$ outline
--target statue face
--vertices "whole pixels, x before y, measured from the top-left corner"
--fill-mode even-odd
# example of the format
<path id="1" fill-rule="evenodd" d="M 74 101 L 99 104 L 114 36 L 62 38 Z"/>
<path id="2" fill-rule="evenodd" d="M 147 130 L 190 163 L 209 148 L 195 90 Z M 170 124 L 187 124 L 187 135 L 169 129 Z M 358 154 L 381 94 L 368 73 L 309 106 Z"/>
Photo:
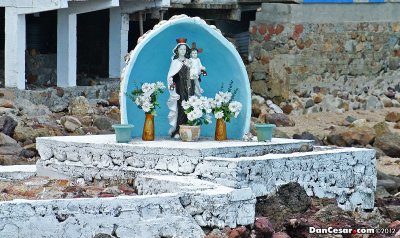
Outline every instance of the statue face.
<path id="1" fill-rule="evenodd" d="M 181 56 L 185 56 L 186 52 L 186 46 L 184 45 L 180 45 L 178 48 L 178 55 Z"/>
<path id="2" fill-rule="evenodd" d="M 191 53 L 191 58 L 196 59 L 198 55 L 197 51 L 195 50 L 194 49 Z"/>

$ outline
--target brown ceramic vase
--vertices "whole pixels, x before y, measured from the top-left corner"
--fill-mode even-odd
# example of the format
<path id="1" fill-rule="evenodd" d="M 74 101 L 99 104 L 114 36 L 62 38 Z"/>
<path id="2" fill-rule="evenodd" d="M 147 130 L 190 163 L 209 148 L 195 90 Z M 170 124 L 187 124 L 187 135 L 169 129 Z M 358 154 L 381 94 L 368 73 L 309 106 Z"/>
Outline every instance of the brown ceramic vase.
<path id="1" fill-rule="evenodd" d="M 216 122 L 215 135 L 215 140 L 218 141 L 226 140 L 227 138 L 226 126 L 226 122 L 222 118 L 218 118 Z"/>
<path id="2" fill-rule="evenodd" d="M 143 129 L 142 140 L 147 141 L 153 141 L 155 137 L 154 134 L 154 115 L 153 115 L 150 113 L 146 113 L 145 116 L 145 120 Z"/>

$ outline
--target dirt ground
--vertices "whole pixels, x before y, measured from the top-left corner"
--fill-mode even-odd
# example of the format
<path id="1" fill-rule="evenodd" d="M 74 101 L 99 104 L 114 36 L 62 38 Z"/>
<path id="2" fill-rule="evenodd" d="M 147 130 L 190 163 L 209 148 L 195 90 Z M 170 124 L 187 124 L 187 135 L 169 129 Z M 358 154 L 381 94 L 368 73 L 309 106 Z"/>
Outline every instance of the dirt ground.
<path id="1" fill-rule="evenodd" d="M 340 127 L 346 125 L 346 117 L 350 116 L 359 119 L 366 119 L 368 125 L 372 127 L 374 125 L 379 122 L 385 121 L 385 116 L 390 112 L 396 112 L 400 113 L 400 108 L 386 108 L 373 110 L 369 111 L 365 110 L 347 111 L 343 113 L 328 112 L 324 112 L 308 114 L 297 116 L 288 116 L 295 121 L 295 127 L 279 127 L 278 129 L 284 132 L 291 137 L 295 134 L 300 134 L 305 131 L 307 131 L 312 134 L 316 136 L 322 140 L 324 138 L 331 132 L 334 127 Z M 392 122 L 387 122 L 388 126 L 392 131 L 400 134 L 400 129 L 395 129 L 392 127 L 396 124 Z"/>

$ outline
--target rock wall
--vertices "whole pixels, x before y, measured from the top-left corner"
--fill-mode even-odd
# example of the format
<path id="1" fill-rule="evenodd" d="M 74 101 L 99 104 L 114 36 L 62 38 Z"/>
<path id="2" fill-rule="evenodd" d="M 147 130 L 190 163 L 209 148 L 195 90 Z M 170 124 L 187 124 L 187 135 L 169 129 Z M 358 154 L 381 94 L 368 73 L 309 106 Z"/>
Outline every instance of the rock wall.
<path id="1" fill-rule="evenodd" d="M 334 149 L 327 147 L 319 147 L 319 151 L 301 153 L 285 154 L 270 154 L 257 157 L 225 158 L 206 157 L 196 168 L 195 175 L 203 179 L 215 182 L 222 185 L 232 187 L 237 189 L 250 187 L 257 197 L 268 195 L 275 193 L 279 187 L 290 182 L 297 182 L 304 188 L 309 196 L 315 196 L 321 198 L 334 198 L 338 201 L 338 206 L 346 210 L 354 210 L 358 207 L 365 209 L 372 209 L 374 206 L 374 193 L 376 186 L 375 151 L 355 148 L 348 148 Z"/>
<path id="2" fill-rule="evenodd" d="M 194 220 L 185 210 L 179 200 L 179 197 L 173 194 L 163 194 L 156 196 L 143 196 L 89 199 L 81 198 L 72 201 L 67 199 L 59 200 L 44 200 L 40 201 L 18 200 L 4 202 L 0 202 L 0 237 L 5 238 L 15 238 L 30 237 L 34 238 L 47 237 L 112 237 L 142 237 L 203 237 L 204 233 Z"/>
<path id="3" fill-rule="evenodd" d="M 312 141 L 302 140 L 282 140 L 275 138 L 270 143 L 230 141 L 215 143 L 206 140 L 193 143 L 183 144 L 178 141 L 161 140 L 148 143 L 143 143 L 140 139 L 129 143 L 115 143 L 115 135 L 97 135 L 95 136 L 57 137 L 37 138 L 37 148 L 41 157 L 37 164 L 37 174 L 41 176 L 58 176 L 82 178 L 86 180 L 99 179 L 119 179 L 136 178 L 142 175 L 166 175 L 189 176 L 183 180 L 190 180 L 192 176 L 235 189 L 243 189 L 242 194 L 246 194 L 245 189 L 249 187 L 256 196 L 263 196 L 272 194 L 282 185 L 291 182 L 298 182 L 307 192 L 309 196 L 336 198 L 340 206 L 347 210 L 353 210 L 357 208 L 369 209 L 373 208 L 376 183 L 375 156 L 375 151 L 370 149 L 348 148 L 335 149 L 328 147 L 322 147 L 314 151 L 310 151 Z M 150 194 L 166 192 L 182 192 L 174 184 L 181 186 L 182 181 L 169 181 L 167 186 L 163 186 L 163 182 L 153 178 L 149 180 L 143 179 L 151 185 L 147 188 L 138 184 L 143 194 Z M 196 220 L 201 224 L 233 224 L 231 220 L 221 215 L 218 219 L 209 217 L 200 209 L 196 215 L 202 215 Z M 215 200 L 215 204 L 225 204 L 220 200 Z"/>
<path id="4" fill-rule="evenodd" d="M 151 143 L 150 147 L 143 144 L 141 140 L 132 141 L 132 143 L 115 143 L 115 135 L 94 135 L 82 137 L 50 137 L 46 138 L 42 137 L 37 139 L 37 150 L 39 151 L 41 158 L 37 163 L 38 169 L 38 174 L 45 176 L 49 176 L 48 172 L 52 171 L 68 177 L 84 177 L 87 181 L 93 178 L 102 179 L 131 178 L 135 177 L 139 174 L 164 174 L 187 175 L 192 174 L 199 163 L 205 156 L 224 157 L 254 156 L 272 153 L 284 153 L 313 150 L 312 141 L 306 140 L 287 140 L 274 138 L 271 144 L 267 144 L 260 142 L 253 142 L 227 141 L 216 144 L 211 141 L 205 140 L 197 143 L 183 144 L 179 141 L 163 140 L 157 140 Z M 103 147 L 106 143 L 107 147 Z"/>
<path id="5" fill-rule="evenodd" d="M 295 92 L 303 95 L 322 90 L 335 95 L 341 90 L 351 94 L 360 95 L 366 92 L 380 94 L 388 87 L 399 87 L 400 77 L 400 17 L 396 12 L 400 11 L 400 4 L 396 3 L 372 4 L 277 4 L 265 3 L 256 16 L 256 21 L 250 23 L 249 65 L 248 70 L 253 92 L 266 98 L 271 98 L 278 103 L 289 99 L 289 92 Z"/>

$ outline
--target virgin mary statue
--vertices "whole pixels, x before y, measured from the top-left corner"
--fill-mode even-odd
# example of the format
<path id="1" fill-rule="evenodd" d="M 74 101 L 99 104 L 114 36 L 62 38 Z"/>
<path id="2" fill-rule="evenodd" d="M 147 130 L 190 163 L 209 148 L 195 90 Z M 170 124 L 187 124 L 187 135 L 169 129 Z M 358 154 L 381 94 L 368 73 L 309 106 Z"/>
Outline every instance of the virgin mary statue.
<path id="1" fill-rule="evenodd" d="M 194 95 L 195 87 L 194 81 L 190 79 L 190 60 L 189 62 L 190 49 L 186 42 L 187 42 L 187 38 L 179 38 L 176 45 L 173 50 L 173 55 L 169 71 L 167 76 L 168 86 L 170 94 L 167 104 L 169 111 L 168 117 L 169 123 L 171 127 L 168 134 L 175 138 L 179 136 L 179 125 L 186 124 L 188 119 L 182 107 L 182 101 L 184 100 L 188 101 L 189 97 Z"/>

